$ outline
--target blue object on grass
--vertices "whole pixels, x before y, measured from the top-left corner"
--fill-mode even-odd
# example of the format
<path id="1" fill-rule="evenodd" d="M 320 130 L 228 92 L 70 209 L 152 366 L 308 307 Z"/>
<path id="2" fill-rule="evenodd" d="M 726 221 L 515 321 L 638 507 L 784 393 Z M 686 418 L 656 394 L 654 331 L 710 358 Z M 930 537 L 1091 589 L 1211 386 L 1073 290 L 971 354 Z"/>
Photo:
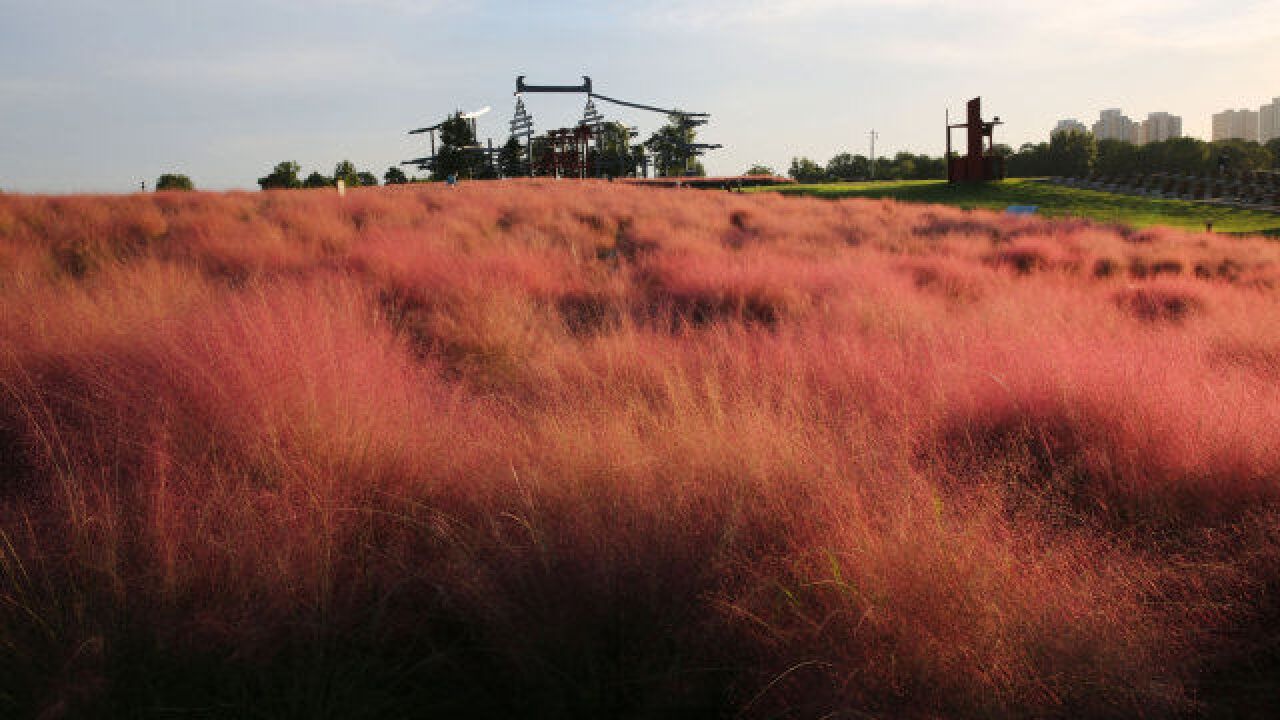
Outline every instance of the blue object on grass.
<path id="1" fill-rule="evenodd" d="M 1033 205 L 1011 205 L 1006 208 L 1006 214 L 1019 215 L 1029 215 L 1036 214 L 1039 206 Z"/>

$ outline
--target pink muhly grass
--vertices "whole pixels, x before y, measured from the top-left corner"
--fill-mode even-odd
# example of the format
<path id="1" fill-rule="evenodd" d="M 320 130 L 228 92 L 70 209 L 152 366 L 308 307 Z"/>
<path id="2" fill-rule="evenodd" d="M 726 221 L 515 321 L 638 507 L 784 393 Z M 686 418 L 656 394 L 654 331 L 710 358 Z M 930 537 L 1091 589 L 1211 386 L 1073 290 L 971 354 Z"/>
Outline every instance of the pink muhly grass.
<path id="1" fill-rule="evenodd" d="M 113 702 L 169 707 L 201 677 L 229 677 L 330 715 L 369 707 L 485 716 L 662 713 L 970 715 L 1175 714 L 1214 690 L 1206 675 L 1259 657 L 1273 603 L 1256 592 L 1276 575 L 1280 310 L 1274 291 L 1280 248 L 1270 243 L 870 201 L 835 202 L 539 180 L 355 190 L 76 198 L 0 197 L 0 639 L 34 661 L 1 666 L 0 709 L 26 715 L 62 706 L 92 714 Z"/>

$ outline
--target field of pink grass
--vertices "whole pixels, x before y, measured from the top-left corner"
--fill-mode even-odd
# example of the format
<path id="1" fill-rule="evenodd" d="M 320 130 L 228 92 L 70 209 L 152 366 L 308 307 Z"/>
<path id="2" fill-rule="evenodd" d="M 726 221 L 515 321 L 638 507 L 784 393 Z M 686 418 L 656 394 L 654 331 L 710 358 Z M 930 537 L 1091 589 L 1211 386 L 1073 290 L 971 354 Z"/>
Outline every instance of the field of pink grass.
<path id="1" fill-rule="evenodd" d="M 638 188 L 592 182 L 518 181 L 355 190 L 91 197 L 0 196 L 0 717 L 654 717 L 1267 717 L 1280 695 L 1280 245 L 1264 240 L 1017 217 L 928 206 Z"/>

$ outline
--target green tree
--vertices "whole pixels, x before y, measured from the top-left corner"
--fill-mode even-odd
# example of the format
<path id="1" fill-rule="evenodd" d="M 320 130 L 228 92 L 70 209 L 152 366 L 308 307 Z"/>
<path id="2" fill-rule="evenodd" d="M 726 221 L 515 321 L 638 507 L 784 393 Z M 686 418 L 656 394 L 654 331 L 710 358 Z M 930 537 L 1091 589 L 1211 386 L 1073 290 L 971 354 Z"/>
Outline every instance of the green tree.
<path id="1" fill-rule="evenodd" d="M 870 175 L 870 165 L 867 157 L 844 152 L 836 155 L 830 159 L 826 166 L 825 173 L 831 180 L 847 181 L 866 180 Z"/>
<path id="2" fill-rule="evenodd" d="M 759 164 L 755 164 L 745 171 L 744 175 L 753 176 L 772 176 L 776 174 L 774 170 L 767 166 Z"/>
<path id="3" fill-rule="evenodd" d="M 827 173 L 822 166 L 806 157 L 792 159 L 788 175 L 799 183 L 818 183 L 827 181 Z"/>
<path id="4" fill-rule="evenodd" d="M 909 152 L 902 151 L 895 154 L 893 158 L 885 163 L 885 169 L 881 176 L 896 179 L 913 179 L 917 178 L 917 173 L 916 156 Z"/>
<path id="5" fill-rule="evenodd" d="M 529 160 L 534 163 L 533 168 L 533 175 L 541 175 L 545 174 L 545 167 L 539 167 L 539 159 L 544 161 L 551 148 L 551 140 L 545 135 L 540 135 L 532 138 L 532 158 Z"/>
<path id="6" fill-rule="evenodd" d="M 336 164 L 333 175 L 333 181 L 335 185 L 339 180 L 343 181 L 344 185 L 349 188 L 359 187 L 361 184 L 359 174 L 352 162 L 348 160 L 344 160 Z"/>
<path id="7" fill-rule="evenodd" d="M 295 162 L 287 161 L 279 163 L 267 176 L 258 179 L 258 183 L 263 190 L 274 189 L 291 189 L 303 187 L 298 175 L 302 168 Z"/>
<path id="8" fill-rule="evenodd" d="M 461 117 L 461 113 L 456 113 L 440 126 L 441 145 L 438 150 L 432 172 L 433 179 L 442 180 L 452 174 L 460 178 L 471 179 L 475 178 L 487 164 L 479 154 L 474 151 L 476 140 L 469 121 Z"/>
<path id="9" fill-rule="evenodd" d="M 946 163 L 944 158 L 922 154 L 914 156 L 914 179 L 946 179 Z M 996 154 L 1000 155 L 999 146 L 996 146 Z M 1011 148 L 1004 146 L 1007 151 L 1012 152 Z"/>
<path id="10" fill-rule="evenodd" d="M 1085 177 L 1093 170 L 1098 151 L 1096 139 L 1092 134 L 1075 130 L 1053 132 L 1048 148 L 1049 174 L 1064 176 Z"/>
<path id="11" fill-rule="evenodd" d="M 1012 177 L 1034 177 L 1053 174 L 1049 168 L 1049 143 L 1024 143 L 1015 154 L 1010 157 L 1007 164 L 1007 174 Z"/>
<path id="12" fill-rule="evenodd" d="M 1107 138 L 1097 141 L 1097 156 L 1094 168 L 1097 172 L 1110 176 L 1141 172 L 1145 164 L 1145 155 L 1141 147 L 1125 141 Z"/>
<path id="13" fill-rule="evenodd" d="M 1171 138 L 1163 142 L 1150 144 L 1144 148 L 1151 160 L 1149 169 L 1179 173 L 1200 174 L 1212 172 L 1216 158 L 1212 156 L 1210 145 L 1199 139 L 1190 137 Z"/>
<path id="14" fill-rule="evenodd" d="M 641 144 L 631 146 L 630 161 L 630 167 L 633 168 L 636 175 L 641 175 L 644 171 L 650 161 L 650 158 L 645 147 Z"/>
<path id="15" fill-rule="evenodd" d="M 325 176 L 314 170 L 302 183 L 301 186 L 309 189 L 331 187 L 336 184 L 334 179 Z"/>
<path id="16" fill-rule="evenodd" d="M 498 159 L 499 168 L 504 177 L 518 177 L 528 175 L 528 166 L 525 156 L 525 150 L 517 137 L 511 136 L 500 151 Z"/>
<path id="17" fill-rule="evenodd" d="M 377 178 L 373 173 L 366 171 L 361 171 L 356 174 L 360 186 L 371 187 L 376 187 L 379 183 Z"/>
<path id="18" fill-rule="evenodd" d="M 1272 159 L 1272 167 L 1280 170 L 1280 137 L 1270 139 L 1265 145 L 1265 148 L 1271 153 Z"/>
<path id="19" fill-rule="evenodd" d="M 605 175 L 611 177 L 623 177 L 635 174 L 635 166 L 630 142 L 632 137 L 630 128 L 619 122 L 603 123 L 597 130 L 596 143 L 589 153 L 589 162 L 599 175 Z"/>
<path id="20" fill-rule="evenodd" d="M 1224 155 L 1228 158 L 1228 167 L 1233 171 L 1250 171 L 1267 170 L 1272 166 L 1274 157 L 1268 148 L 1256 142 L 1239 139 L 1229 139 L 1212 142 L 1211 155 L 1215 163 L 1217 157 Z"/>
<path id="21" fill-rule="evenodd" d="M 686 115 L 673 114 L 668 116 L 668 123 L 654 133 L 643 144 L 653 158 L 656 174 L 660 176 L 706 175 L 700 162 L 695 161 L 691 145 L 696 140 L 696 125 L 694 120 Z"/>
<path id="22" fill-rule="evenodd" d="M 409 184 L 409 179 L 400 167 L 392 166 L 384 173 L 383 180 L 386 185 Z"/>
<path id="23" fill-rule="evenodd" d="M 194 184 L 188 176 L 180 174 L 163 174 L 157 180 L 155 184 L 156 191 L 191 191 L 195 189 Z"/>

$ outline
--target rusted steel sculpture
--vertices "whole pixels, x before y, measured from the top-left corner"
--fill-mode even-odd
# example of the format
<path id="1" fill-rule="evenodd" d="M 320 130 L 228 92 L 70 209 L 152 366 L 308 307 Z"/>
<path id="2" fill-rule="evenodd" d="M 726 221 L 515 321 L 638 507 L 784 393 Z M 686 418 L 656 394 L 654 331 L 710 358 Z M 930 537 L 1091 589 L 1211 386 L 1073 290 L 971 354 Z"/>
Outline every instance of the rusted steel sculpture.
<path id="1" fill-rule="evenodd" d="M 997 115 L 990 123 L 982 121 L 981 104 L 981 97 L 969 101 L 967 105 L 967 123 L 951 124 L 947 115 L 947 128 L 946 153 L 948 169 L 948 179 L 950 183 L 967 182 L 984 182 L 1003 179 L 1005 175 L 1004 158 L 995 153 L 994 148 L 993 136 L 995 126 L 1003 124 Z M 967 132 L 967 154 L 962 157 L 953 155 L 951 137 L 951 129 L 965 128 Z"/>
<path id="2" fill-rule="evenodd" d="M 579 125 L 573 128 L 565 128 L 549 131 L 546 136 L 548 143 L 545 149 L 536 159 L 538 174 L 551 177 L 570 178 L 584 178 L 588 176 L 589 153 L 593 132 L 589 126 Z"/>
<path id="3" fill-rule="evenodd" d="M 594 104 L 596 100 L 626 107 L 677 117 L 689 127 L 699 127 L 707 124 L 710 117 L 708 113 L 682 111 L 622 100 L 596 93 L 590 76 L 583 76 L 581 85 L 532 85 L 527 83 L 524 76 L 519 76 L 516 81 L 517 113 L 512 122 L 512 132 L 523 131 L 526 136 L 526 152 L 533 154 L 533 137 L 531 120 L 522 121 L 521 114 L 524 109 L 522 96 L 526 93 L 556 93 L 583 94 L 587 96 L 587 104 L 579 128 L 587 126 L 598 138 L 604 119 Z M 550 157 L 538 159 L 530 166 L 544 172 L 550 168 L 573 168 L 567 152 L 552 152 Z M 700 143 L 686 143 L 680 146 L 686 157 L 685 162 L 702 155 L 707 151 L 722 148 L 720 144 Z M 581 173 L 576 175 L 562 171 L 558 173 L 560 177 L 574 176 L 583 177 L 600 174 L 600 167 L 588 171 L 584 155 Z M 564 134 L 565 130 L 548 133 L 548 139 L 552 146 L 567 146 Z M 644 166 L 641 173 L 648 175 L 647 157 L 641 161 Z M 556 138 L 555 133 L 560 133 L 560 140 Z"/>

